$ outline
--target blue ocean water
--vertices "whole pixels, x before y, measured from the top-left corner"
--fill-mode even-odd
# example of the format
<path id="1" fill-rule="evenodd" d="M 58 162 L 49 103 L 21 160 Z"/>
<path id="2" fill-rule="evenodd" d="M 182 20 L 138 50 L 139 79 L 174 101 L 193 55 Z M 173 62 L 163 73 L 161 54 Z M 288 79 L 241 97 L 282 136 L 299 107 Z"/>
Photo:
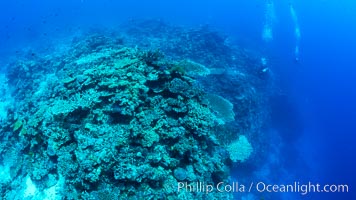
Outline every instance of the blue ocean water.
<path id="1" fill-rule="evenodd" d="M 356 66 L 355 62 L 356 48 L 356 3 L 349 1 L 284 1 L 271 0 L 235 1 L 230 0 L 220 1 L 209 0 L 205 1 L 148 1 L 136 0 L 123 2 L 110 0 L 40 1 L 42 0 L 26 1 L 0 1 L 0 65 L 5 65 L 8 59 L 16 57 L 16 51 L 30 47 L 40 49 L 44 46 L 51 45 L 79 31 L 94 28 L 117 28 L 120 23 L 139 18 L 158 18 L 170 23 L 183 26 L 199 26 L 205 23 L 234 38 L 233 42 L 249 49 L 253 49 L 268 60 L 266 64 L 273 74 L 278 91 L 269 101 L 271 116 L 270 126 L 265 130 L 264 137 L 270 145 L 264 149 L 264 154 L 254 165 L 253 160 L 245 165 L 236 167 L 232 173 L 236 180 L 246 184 L 262 181 L 280 185 L 296 182 L 303 184 L 314 183 L 335 185 L 344 184 L 348 185 L 348 192 L 323 193 L 311 193 L 304 195 L 297 193 L 280 193 L 270 194 L 254 192 L 254 199 L 356 199 L 355 189 L 356 115 Z M 262 36 L 267 24 L 273 31 L 273 38 L 264 40 Z M 291 15 L 291 5 L 295 13 L 297 21 Z M 296 36 L 296 26 L 300 32 L 300 36 Z M 236 193 L 236 199 L 241 199 L 241 195 Z M 299 51 L 296 56 L 296 45 Z M 273 6 L 272 12 L 267 10 Z"/>

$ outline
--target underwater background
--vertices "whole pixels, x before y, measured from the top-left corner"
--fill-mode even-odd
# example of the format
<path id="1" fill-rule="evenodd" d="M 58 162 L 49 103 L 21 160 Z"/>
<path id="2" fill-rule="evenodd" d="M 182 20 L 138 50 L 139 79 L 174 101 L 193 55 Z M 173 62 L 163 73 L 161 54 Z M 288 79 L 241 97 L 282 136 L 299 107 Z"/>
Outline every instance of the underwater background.
<path id="1" fill-rule="evenodd" d="M 186 65 L 185 73 L 200 81 L 202 86 L 191 85 L 193 91 L 199 91 L 201 87 L 217 96 L 208 96 L 210 103 L 217 98 L 226 107 L 234 103 L 235 122 L 228 117 L 229 113 L 214 114 L 228 126 L 230 131 L 239 132 L 243 127 L 252 133 L 243 132 L 255 150 L 246 157 L 225 161 L 231 170 L 232 180 L 247 185 L 261 181 L 277 185 L 299 183 L 348 185 L 348 192 L 319 193 L 313 192 L 303 195 L 299 192 L 280 192 L 272 193 L 255 191 L 251 193 L 237 192 L 232 194 L 234 199 L 355 199 L 356 105 L 356 66 L 355 62 L 356 48 L 356 3 L 351 1 L 301 0 L 287 1 L 267 0 L 235 1 L 231 0 L 217 1 L 212 0 L 150 1 L 135 0 L 129 1 L 98 0 L 26 1 L 0 1 L 0 70 L 7 78 L 6 84 L 13 85 L 11 89 L 2 88 L 0 111 L 2 138 L 0 176 L 10 181 L 0 181 L 2 199 L 20 198 L 9 191 L 16 191 L 8 185 L 16 177 L 23 177 L 24 189 L 29 182 L 23 169 L 7 169 L 6 162 L 11 142 L 12 134 L 22 135 L 26 123 L 15 116 L 27 112 L 24 108 L 35 109 L 38 105 L 16 105 L 9 96 L 19 98 L 20 94 L 32 93 L 37 86 L 31 87 L 22 83 L 29 79 L 16 75 L 22 73 L 13 62 L 19 60 L 36 60 L 39 71 L 33 72 L 38 78 L 43 66 L 51 66 L 51 55 L 56 61 L 77 62 L 78 66 L 72 69 L 65 65 L 66 70 L 81 70 L 93 80 L 96 75 L 90 75 L 86 68 L 93 58 L 75 55 L 90 55 L 87 44 L 88 40 L 102 40 L 104 45 L 98 49 L 115 49 L 115 45 L 126 45 L 131 49 L 121 56 L 126 59 L 133 59 L 132 54 L 145 61 L 145 65 L 154 67 L 148 71 L 144 69 L 138 73 L 152 74 L 175 83 L 178 79 L 191 84 L 182 75 L 166 78 L 165 72 L 180 74 L 178 66 Z M 168 45 L 175 42 L 173 33 L 177 33 L 177 38 L 185 34 L 196 37 L 192 42 L 202 39 L 201 52 L 178 52 Z M 127 117 L 138 110 L 123 109 L 121 104 L 112 103 L 109 110 L 110 124 L 126 126 L 134 118 Z M 194 104 L 204 103 L 200 94 L 183 94 L 183 86 L 162 88 L 151 78 L 147 78 L 147 87 L 151 90 L 165 90 L 184 96 L 184 102 L 190 102 L 191 98 L 199 96 Z M 251 127 L 253 123 L 245 126 L 237 119 L 243 111 L 236 103 L 246 104 L 255 108 L 248 107 L 248 113 L 254 113 L 257 131 Z M 251 92 L 245 94 L 258 96 L 250 101 L 260 101 L 248 104 L 237 97 L 242 90 L 240 81 L 256 88 L 255 93 Z M 192 60 L 174 63 L 154 57 L 158 55 L 151 51 L 159 48 L 172 59 L 180 60 L 182 55 Z M 29 150 L 34 145 L 23 142 L 23 147 L 13 147 L 20 149 L 15 155 L 27 153 L 29 157 L 43 150 L 39 147 Z M 54 72 L 49 70 L 49 74 L 57 74 L 65 88 L 75 90 L 74 79 L 69 79 L 58 71 Z M 191 66 L 198 67 L 205 64 L 212 75 L 204 76 L 189 72 Z M 179 173 L 190 168 L 182 164 L 173 172 L 176 179 L 186 180 Z M 97 193 L 92 194 L 88 188 L 95 190 L 89 183 L 86 189 L 89 195 L 76 198 L 88 199 L 92 198 L 101 199 Z M 26 190 L 18 188 L 29 199 L 46 199 Z M 237 139 L 237 134 L 227 133 L 226 136 L 216 136 L 224 142 Z M 54 97 L 35 93 L 37 102 L 41 102 Z M 177 44 L 188 48 L 190 40 L 177 39 Z M 127 177 L 115 176 L 115 180 L 125 185 Z M 222 69 L 214 65 L 214 58 L 226 65 Z M 43 138 L 52 138 L 44 133 L 45 137 L 37 139 L 39 143 L 48 144 Z M 151 195 L 150 199 L 165 199 L 169 197 Z M 17 171 L 16 175 L 8 176 L 6 170 Z M 73 108 L 75 115 L 83 115 L 82 111 Z M 50 118 L 62 117 L 63 113 L 55 113 Z M 124 37 L 123 42 L 116 39 L 126 34 L 131 36 Z M 49 153 L 49 160 L 54 159 L 56 153 Z M 70 123 L 78 125 L 75 119 L 67 119 Z M 196 139 L 207 135 L 203 130 Z M 136 53 L 136 46 L 146 51 Z M 57 88 L 52 90 L 58 95 L 62 90 Z M 209 153 L 220 153 L 224 150 L 217 149 Z M 108 97 L 113 94 L 105 93 L 100 99 Z M 56 79 L 52 79 L 49 85 L 56 85 Z M 24 138 L 31 138 L 30 133 L 24 133 Z M 163 38 L 150 42 L 149 38 Z M 135 73 L 129 70 L 123 69 L 124 73 Z M 120 50 L 113 50 L 115 55 L 120 54 Z M 144 147 L 150 148 L 152 144 L 148 142 Z M 97 59 L 92 65 L 100 65 Z M 218 196 L 210 196 L 204 198 L 213 199 Z M 142 195 L 136 199 L 149 198 Z M 236 61 L 230 55 L 237 55 Z M 201 196 L 193 197 L 199 199 L 205 199 Z M 83 119 L 82 124 L 90 123 Z M 85 136 L 72 136 L 77 139 Z M 241 76 L 242 70 L 247 76 Z M 241 142 L 245 136 L 239 136 Z M 51 168 L 47 173 L 54 173 Z M 67 47 L 68 43 L 75 46 Z M 89 97 L 92 90 L 88 89 Z M 60 145 L 66 145 L 70 140 Z M 188 159 L 185 154 L 182 159 Z M 62 199 L 57 196 L 53 199 Z M 51 178 L 57 180 L 61 177 Z M 130 99 L 135 102 L 140 100 Z"/>

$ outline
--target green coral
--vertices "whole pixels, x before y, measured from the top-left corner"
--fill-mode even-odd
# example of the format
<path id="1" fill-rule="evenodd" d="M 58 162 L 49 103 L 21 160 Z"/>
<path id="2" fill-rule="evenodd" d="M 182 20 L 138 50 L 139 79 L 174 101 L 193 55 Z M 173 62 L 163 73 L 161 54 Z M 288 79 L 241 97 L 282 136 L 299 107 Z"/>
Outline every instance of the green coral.
<path id="1" fill-rule="evenodd" d="M 19 119 L 14 123 L 13 128 L 13 130 L 14 132 L 20 129 L 20 127 L 21 129 L 23 125 L 23 121 L 20 119 Z"/>

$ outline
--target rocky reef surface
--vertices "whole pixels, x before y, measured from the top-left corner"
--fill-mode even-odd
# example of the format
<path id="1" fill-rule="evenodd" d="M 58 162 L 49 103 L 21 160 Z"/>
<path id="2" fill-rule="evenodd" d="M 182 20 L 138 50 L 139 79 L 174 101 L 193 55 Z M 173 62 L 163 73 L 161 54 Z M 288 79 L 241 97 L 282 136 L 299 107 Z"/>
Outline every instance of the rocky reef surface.
<path id="1" fill-rule="evenodd" d="M 93 30 L 73 38 L 71 43 L 58 50 L 49 49 L 47 53 L 26 52 L 8 65 L 6 74 L 1 76 L 0 131 L 0 174 L 1 197 L 8 199 L 232 199 L 232 194 L 215 191 L 210 193 L 182 191 L 177 190 L 179 182 L 193 183 L 197 182 L 214 183 L 230 181 L 229 171 L 231 167 L 253 159 L 259 148 L 258 135 L 266 122 L 268 111 L 264 104 L 269 92 L 270 79 L 262 71 L 258 56 L 230 44 L 227 38 L 205 26 L 193 29 L 168 25 L 160 21 L 152 20 L 126 23 L 117 30 Z"/>

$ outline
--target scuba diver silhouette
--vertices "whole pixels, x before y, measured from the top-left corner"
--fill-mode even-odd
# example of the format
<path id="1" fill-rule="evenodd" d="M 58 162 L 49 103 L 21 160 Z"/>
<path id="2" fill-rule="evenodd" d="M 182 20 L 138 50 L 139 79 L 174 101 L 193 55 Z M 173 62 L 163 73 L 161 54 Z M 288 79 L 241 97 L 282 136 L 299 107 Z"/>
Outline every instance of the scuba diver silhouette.
<path id="1" fill-rule="evenodd" d="M 274 4 L 273 0 L 266 0 L 265 11 L 265 18 L 262 35 L 262 40 L 267 44 L 273 41 L 273 30 L 276 19 Z M 291 1 L 290 1 L 288 5 L 289 6 L 289 10 L 294 28 L 295 45 L 294 52 L 294 62 L 299 63 L 300 59 L 300 46 L 301 34 L 297 15 L 293 5 Z"/>
<path id="2" fill-rule="evenodd" d="M 294 24 L 295 43 L 295 49 L 294 53 L 295 58 L 295 62 L 299 63 L 299 48 L 301 36 L 298 20 L 295 10 L 291 2 L 289 4 L 290 9 L 290 13 Z"/>

